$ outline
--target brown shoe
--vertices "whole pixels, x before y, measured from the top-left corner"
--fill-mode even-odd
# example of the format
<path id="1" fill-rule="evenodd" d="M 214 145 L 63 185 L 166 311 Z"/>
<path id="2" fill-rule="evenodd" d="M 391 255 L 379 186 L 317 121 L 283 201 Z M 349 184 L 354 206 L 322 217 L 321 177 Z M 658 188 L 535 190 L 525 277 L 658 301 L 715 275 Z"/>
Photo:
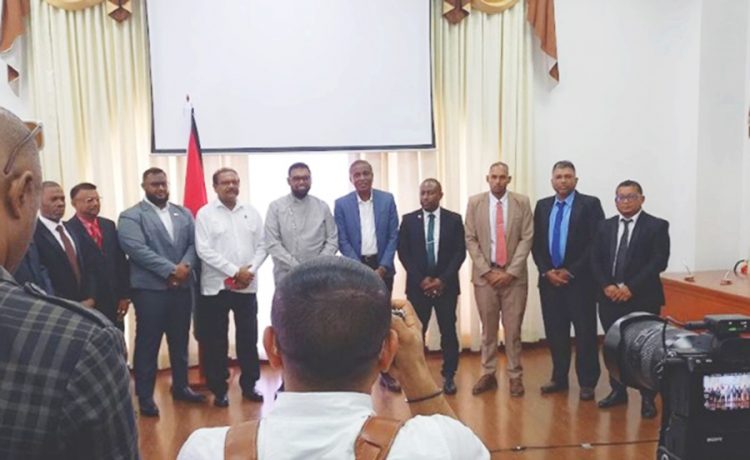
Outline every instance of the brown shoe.
<path id="1" fill-rule="evenodd" d="M 479 379 L 472 389 L 472 394 L 477 395 L 487 391 L 496 389 L 498 386 L 497 380 L 494 374 L 485 374 Z"/>
<path id="2" fill-rule="evenodd" d="M 521 377 L 514 378 L 510 378 L 510 393 L 512 397 L 520 397 L 524 395 L 525 391 Z"/>

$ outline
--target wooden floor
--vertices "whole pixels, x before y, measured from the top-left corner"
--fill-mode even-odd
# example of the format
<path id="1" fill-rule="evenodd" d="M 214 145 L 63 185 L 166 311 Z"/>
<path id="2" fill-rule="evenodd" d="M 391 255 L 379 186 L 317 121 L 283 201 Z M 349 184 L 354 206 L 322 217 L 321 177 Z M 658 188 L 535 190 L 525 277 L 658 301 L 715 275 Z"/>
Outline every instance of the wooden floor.
<path id="1" fill-rule="evenodd" d="M 570 393 L 541 396 L 539 386 L 549 379 L 550 360 L 546 348 L 540 347 L 524 351 L 526 395 L 522 398 L 509 398 L 507 377 L 499 372 L 500 388 L 496 391 L 476 397 L 471 394 L 471 388 L 479 375 L 479 355 L 472 353 L 462 353 L 457 378 L 458 394 L 447 398 L 461 421 L 473 429 L 491 451 L 493 459 L 543 460 L 606 459 L 621 460 L 654 459 L 660 419 L 644 420 L 640 417 L 640 397 L 636 391 L 629 389 L 631 404 L 606 410 L 597 409 L 595 402 L 579 402 L 576 378 L 572 375 Z M 144 460 L 173 459 L 191 432 L 197 428 L 231 424 L 261 415 L 273 408 L 273 394 L 280 381 L 280 375 L 265 364 L 261 368 L 262 377 L 257 387 L 266 397 L 266 402 L 260 404 L 242 400 L 234 372 L 230 392 L 230 408 L 217 409 L 209 402 L 199 405 L 173 401 L 169 394 L 170 378 L 169 373 L 159 373 L 155 398 L 161 410 L 161 417 L 157 419 L 143 418 L 138 419 L 141 453 Z M 385 394 L 376 386 L 372 395 L 377 413 L 402 418 L 410 416 L 402 395 Z M 605 370 L 596 391 L 597 400 L 610 392 Z M 428 357 L 436 381 L 440 381 L 440 355 Z M 509 450 L 520 445 L 526 449 L 515 453 Z"/>

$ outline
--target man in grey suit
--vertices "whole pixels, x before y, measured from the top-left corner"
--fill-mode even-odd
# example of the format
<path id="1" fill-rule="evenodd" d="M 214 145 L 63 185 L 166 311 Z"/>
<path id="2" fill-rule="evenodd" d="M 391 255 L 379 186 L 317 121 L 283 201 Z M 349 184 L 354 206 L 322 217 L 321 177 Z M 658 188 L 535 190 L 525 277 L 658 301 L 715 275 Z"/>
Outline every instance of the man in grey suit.
<path id="1" fill-rule="evenodd" d="M 118 225 L 120 245 L 129 258 L 131 278 L 131 296 L 136 312 L 136 334 L 134 358 L 135 386 L 142 415 L 154 417 L 159 416 L 159 411 L 153 399 L 153 394 L 157 368 L 157 357 L 163 334 L 167 336 L 172 374 L 172 393 L 174 399 L 192 402 L 203 402 L 205 397 L 192 391 L 188 386 L 187 378 L 188 344 L 194 277 L 193 270 L 198 264 L 194 242 L 194 220 L 192 214 L 183 207 L 169 202 L 169 191 L 166 173 L 158 168 L 150 168 L 143 173 L 142 186 L 146 199 L 120 214 Z"/>

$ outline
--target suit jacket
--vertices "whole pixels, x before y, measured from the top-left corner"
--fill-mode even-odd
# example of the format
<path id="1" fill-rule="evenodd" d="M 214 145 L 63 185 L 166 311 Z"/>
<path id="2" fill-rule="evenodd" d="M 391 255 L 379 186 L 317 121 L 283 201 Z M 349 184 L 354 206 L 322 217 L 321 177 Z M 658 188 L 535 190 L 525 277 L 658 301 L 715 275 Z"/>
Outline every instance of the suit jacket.
<path id="1" fill-rule="evenodd" d="M 19 284 L 23 285 L 28 282 L 35 284 L 43 290 L 47 295 L 54 295 L 54 291 L 47 268 L 41 264 L 38 249 L 32 240 L 22 261 L 14 273 L 14 277 Z"/>
<path id="2" fill-rule="evenodd" d="M 642 211 L 638 218 L 632 231 L 625 262 L 624 284 L 628 286 L 633 296 L 628 302 L 616 304 L 634 311 L 647 311 L 657 313 L 664 302 L 664 295 L 660 275 L 667 267 L 670 250 L 669 225 L 667 221 L 653 216 Z M 612 304 L 602 290 L 609 285 L 616 284 L 612 273 L 618 244 L 617 235 L 620 216 L 617 215 L 600 223 L 595 238 L 591 255 L 592 272 L 599 288 L 598 293 L 600 302 Z"/>
<path id="3" fill-rule="evenodd" d="M 592 279 L 591 273 L 590 254 L 593 239 L 600 222 L 604 220 L 604 213 L 599 199 L 576 191 L 570 215 L 565 253 L 562 266 L 576 277 L 569 284 L 590 283 Z M 556 198 L 552 196 L 538 201 L 534 212 L 534 243 L 532 249 L 533 258 L 538 269 L 540 285 L 550 285 L 542 280 L 543 274 L 553 268 L 549 247 L 549 236 L 550 214 Z"/>
<path id="4" fill-rule="evenodd" d="M 97 217 L 103 240 L 101 249 L 93 240 L 79 218 L 74 217 L 65 223 L 71 234 L 75 235 L 81 246 L 81 250 L 88 266 L 93 268 L 96 278 L 96 291 L 95 298 L 96 308 L 111 320 L 116 321 L 117 305 L 120 299 L 129 298 L 129 269 L 126 257 L 120 246 L 115 223 L 111 220 L 101 217 Z"/>
<path id="5" fill-rule="evenodd" d="M 393 195 L 387 192 L 373 189 L 372 196 L 376 231 L 379 265 L 385 267 L 390 275 L 395 273 L 394 260 L 398 242 L 398 217 L 397 210 Z M 357 194 L 356 191 L 341 197 L 335 201 L 334 215 L 338 231 L 339 249 L 342 255 L 359 261 L 362 257 L 361 248 L 362 243 L 361 236 L 361 227 Z"/>
<path id="6" fill-rule="evenodd" d="M 505 231 L 508 262 L 505 271 L 524 283 L 528 280 L 527 259 L 531 249 L 534 231 L 532 214 L 529 197 L 508 191 L 508 215 Z M 489 192 L 485 192 L 470 197 L 467 207 L 465 224 L 466 236 L 466 245 L 473 263 L 472 276 L 472 282 L 476 285 L 484 285 L 488 283 L 482 276 L 491 270 L 491 234 L 489 214 Z"/>
<path id="7" fill-rule="evenodd" d="M 34 236 L 34 242 L 38 250 L 40 263 L 45 267 L 49 276 L 55 295 L 70 300 L 79 301 L 95 297 L 96 287 L 96 282 L 93 270 L 86 264 L 80 242 L 65 224 L 76 248 L 77 259 L 81 278 L 80 283 L 76 282 L 75 276 L 64 249 L 50 231 L 42 222 L 38 220 Z"/>
<path id="8" fill-rule="evenodd" d="M 195 281 L 195 272 L 198 262 L 194 241 L 195 236 L 194 219 L 190 211 L 183 207 L 172 203 L 168 203 L 169 212 L 173 226 L 174 241 L 169 235 L 161 220 L 152 206 L 142 201 L 121 213 L 118 220 L 118 235 L 121 248 L 129 258 L 130 268 L 130 284 L 132 288 L 156 290 L 168 290 L 167 280 L 177 264 L 183 262 L 189 264 L 193 271 L 191 282 Z M 192 283 L 184 283 L 179 289 L 189 289 Z"/>
<path id="9" fill-rule="evenodd" d="M 398 239 L 398 255 L 400 260 L 407 272 L 406 292 L 409 296 L 422 294 L 420 283 L 427 276 L 439 278 L 443 282 L 445 294 L 460 295 L 460 288 L 458 272 L 466 257 L 465 235 L 461 215 L 440 207 L 439 240 L 437 254 L 437 264 L 432 270 L 428 270 L 423 210 L 419 209 L 403 216 Z"/>

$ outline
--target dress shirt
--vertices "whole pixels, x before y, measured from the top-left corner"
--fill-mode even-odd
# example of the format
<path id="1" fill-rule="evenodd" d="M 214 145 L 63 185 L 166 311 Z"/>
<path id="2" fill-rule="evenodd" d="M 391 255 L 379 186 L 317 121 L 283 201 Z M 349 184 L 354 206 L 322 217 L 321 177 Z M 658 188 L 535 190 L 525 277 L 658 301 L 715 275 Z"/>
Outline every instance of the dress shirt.
<path id="1" fill-rule="evenodd" d="M 425 240 L 426 246 L 429 242 L 427 239 L 428 235 L 429 219 L 429 215 L 432 214 L 435 216 L 434 218 L 433 241 L 434 255 L 435 265 L 438 261 L 439 248 L 440 234 L 440 206 L 434 212 L 429 212 L 423 209 L 423 216 L 424 226 Z"/>
<path id="2" fill-rule="evenodd" d="M 615 271 L 615 267 L 617 260 L 617 254 L 619 251 L 619 244 L 621 239 L 624 232 L 624 224 L 623 220 L 632 220 L 628 227 L 629 234 L 628 235 L 628 245 L 632 239 L 633 232 L 638 218 L 643 210 L 641 210 L 631 217 L 627 218 L 619 214 L 618 217 L 618 227 L 617 238 L 615 242 L 615 254 L 613 259 L 612 268 L 613 275 Z"/>
<path id="3" fill-rule="evenodd" d="M 293 267 L 320 255 L 335 255 L 338 249 L 338 236 L 337 227 L 329 207 L 325 202 L 309 194 L 300 200 L 291 193 L 272 202 L 268 208 L 265 227 L 265 237 L 267 252 L 272 256 L 274 263 L 274 278 L 276 283 L 280 282 L 284 275 Z"/>
<path id="4" fill-rule="evenodd" d="M 354 459 L 354 442 L 368 416 L 373 413 L 371 395 L 351 392 L 335 392 L 307 393 L 283 392 L 278 395 L 275 407 L 261 420 L 257 441 L 259 459 L 289 460 L 305 458 L 316 459 Z M 388 460 L 439 459 L 465 459 L 480 460 L 489 459 L 489 452 L 476 435 L 459 421 L 442 415 L 412 417 L 398 432 L 388 456 Z M 224 443 L 228 427 L 198 429 L 190 436 L 178 455 L 178 460 L 224 459 Z"/>
<path id="5" fill-rule="evenodd" d="M 153 203 L 148 200 L 149 199 L 144 198 L 144 202 L 151 206 L 155 211 L 162 222 L 170 238 L 174 242 L 174 229 L 170 214 L 169 207 L 169 203 L 167 203 L 163 209 L 158 207 Z"/>
<path id="6" fill-rule="evenodd" d="M 262 220 L 257 210 L 251 206 L 237 203 L 232 211 L 216 199 L 200 209 L 196 217 L 195 234 L 196 251 L 202 262 L 201 279 L 201 291 L 203 295 L 215 295 L 225 288 L 224 282 L 226 278 L 235 276 L 241 266 L 251 265 L 250 271 L 255 274 L 267 257 L 264 242 L 264 230 Z M 257 293 L 257 276 L 247 288 L 234 292 L 249 293 Z"/>
<path id="7" fill-rule="evenodd" d="M 370 197 L 367 201 L 362 200 L 360 196 L 357 194 L 358 205 L 359 209 L 361 237 L 362 241 L 361 248 L 361 255 L 364 256 L 377 255 L 378 253 L 373 200 L 372 191 Z"/>
<path id="8" fill-rule="evenodd" d="M 496 226 L 495 226 L 497 214 L 497 203 L 502 202 L 504 229 L 507 238 L 508 226 L 508 195 L 507 191 L 499 200 L 489 191 L 489 214 L 490 218 L 489 220 L 491 239 L 491 250 L 490 254 L 492 263 L 496 263 L 495 257 L 496 251 Z"/>
<path id="9" fill-rule="evenodd" d="M 57 226 L 62 226 L 64 232 L 70 241 L 73 248 L 77 254 L 78 250 L 76 246 L 76 242 L 62 221 L 55 222 L 41 215 L 40 214 L 39 219 L 44 225 L 52 234 L 60 245 L 60 246 L 65 252 L 65 247 L 61 236 L 57 230 Z"/>
<path id="10" fill-rule="evenodd" d="M 570 217 L 573 204 L 575 197 L 575 191 L 573 191 L 562 201 L 564 204 L 560 232 L 560 250 L 561 260 L 564 260 L 565 256 L 568 236 Z M 555 195 L 555 197 L 549 218 L 548 239 L 548 247 L 551 256 L 554 228 L 554 224 L 556 220 L 558 211 L 558 204 L 560 202 Z"/>

